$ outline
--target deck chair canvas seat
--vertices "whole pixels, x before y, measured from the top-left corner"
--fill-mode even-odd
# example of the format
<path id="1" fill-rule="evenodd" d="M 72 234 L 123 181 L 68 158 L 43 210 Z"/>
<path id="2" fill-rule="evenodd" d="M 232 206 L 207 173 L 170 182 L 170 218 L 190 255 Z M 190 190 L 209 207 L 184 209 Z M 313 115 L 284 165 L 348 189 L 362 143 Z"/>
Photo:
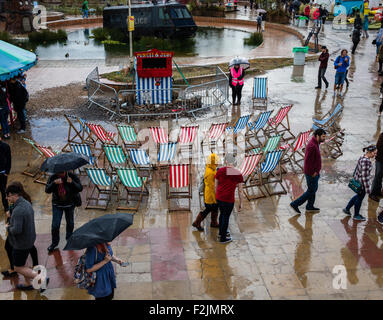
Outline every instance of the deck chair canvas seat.
<path id="1" fill-rule="evenodd" d="M 168 203 L 168 209 L 170 212 L 175 211 L 190 211 L 191 207 L 192 189 L 191 173 L 191 169 L 189 164 L 177 164 L 175 165 L 170 165 L 168 177 L 166 185 L 166 191 Z M 175 208 L 171 206 L 171 199 L 185 199 L 189 202 L 187 207 L 179 207 Z"/>
<path id="2" fill-rule="evenodd" d="M 282 176 L 282 171 L 280 165 L 280 160 L 284 151 L 280 150 L 276 151 L 270 152 L 263 156 L 264 161 L 258 165 L 257 174 L 252 177 L 244 187 L 244 192 L 248 200 L 253 200 L 270 196 L 288 193 L 283 185 Z M 276 190 L 278 186 L 282 190 Z"/>
<path id="3" fill-rule="evenodd" d="M 165 128 L 159 127 L 150 127 L 150 132 L 153 140 L 155 144 L 166 143 L 168 143 L 168 136 L 166 132 Z"/>
<path id="4" fill-rule="evenodd" d="M 106 159 L 109 164 L 108 169 L 109 167 L 110 171 L 115 173 L 117 168 L 124 168 L 128 166 L 128 159 L 122 147 L 118 145 L 111 145 L 105 144 L 107 145 L 103 145 L 104 161 L 104 167 L 106 164 Z"/>
<path id="5" fill-rule="evenodd" d="M 231 133 L 237 134 L 243 130 L 246 129 L 248 122 L 251 116 L 250 114 L 246 115 L 245 115 L 238 118 L 234 126 L 233 127 L 229 126 L 226 127 L 226 132 Z"/>
<path id="6" fill-rule="evenodd" d="M 181 126 L 179 135 L 178 139 L 179 145 L 179 151 L 181 152 L 186 149 L 188 151 L 190 160 L 192 157 L 192 153 L 193 145 L 198 134 L 199 127 L 198 125 L 195 125 L 191 126 Z"/>
<path id="7" fill-rule="evenodd" d="M 273 111 L 274 110 L 270 110 L 268 111 L 262 112 L 259 114 L 254 122 L 249 121 L 247 131 L 245 135 L 245 139 L 246 145 L 248 145 L 249 146 L 245 148 L 248 150 L 256 148 L 259 145 L 263 145 L 265 138 L 266 140 L 265 135 L 264 133 L 269 125 L 269 119 Z"/>
<path id="8" fill-rule="evenodd" d="M 221 139 L 222 136 L 224 136 L 225 130 L 227 126 L 227 123 L 212 123 L 207 133 L 201 142 L 201 149 L 203 153 L 203 146 L 206 139 L 206 144 L 207 144 L 211 152 L 213 152 L 213 151 L 216 147 L 217 142 Z M 225 150 L 225 139 L 224 137 L 222 141 L 223 147 Z"/>
<path id="9" fill-rule="evenodd" d="M 241 173 L 244 178 L 244 191 L 248 184 L 253 178 L 254 176 L 257 172 L 257 168 L 258 164 L 262 157 L 262 154 L 254 154 L 252 155 L 246 155 L 242 163 L 240 170 Z"/>
<path id="10" fill-rule="evenodd" d="M 313 124 L 312 129 L 315 130 L 319 128 L 321 128 L 332 133 L 337 130 L 333 128 L 335 123 L 338 121 L 342 114 L 344 108 L 343 107 L 339 102 L 334 109 L 333 111 L 329 110 L 322 118 L 318 119 L 313 118 Z"/>
<path id="11" fill-rule="evenodd" d="M 117 143 L 115 139 L 117 135 L 117 133 L 109 131 L 106 131 L 101 125 L 97 124 L 89 123 L 85 123 L 86 127 L 90 130 L 90 133 L 87 140 L 85 141 L 88 143 L 92 143 L 93 141 L 93 147 L 98 150 L 102 150 L 102 147 L 97 148 L 97 142 L 101 142 L 100 143 L 101 146 L 105 144 L 112 144 L 117 145 Z"/>
<path id="12" fill-rule="evenodd" d="M 278 146 L 281 139 L 281 135 L 275 135 L 277 136 L 273 136 L 268 139 L 266 144 L 264 147 L 256 148 L 251 150 L 251 153 L 255 154 L 262 153 L 270 152 L 275 150 Z"/>
<path id="13" fill-rule="evenodd" d="M 140 177 L 141 176 L 150 176 L 150 171 L 152 167 L 149 156 L 148 155 L 145 150 L 141 149 L 129 149 L 128 152 L 129 158 L 132 164 L 137 171 Z"/>
<path id="14" fill-rule="evenodd" d="M 86 195 L 86 209 L 101 209 L 106 210 L 111 199 L 113 194 L 117 194 L 118 192 L 116 181 L 116 176 L 112 177 L 108 176 L 106 170 L 102 168 L 87 168 L 86 170 L 90 180 Z M 105 202 L 105 205 L 100 204 L 101 202 Z M 94 200 L 95 204 L 91 204 Z"/>
<path id="15" fill-rule="evenodd" d="M 285 145 L 281 147 L 282 150 L 286 150 L 286 156 L 281 159 L 281 165 L 289 164 L 292 170 L 296 173 L 303 172 L 304 152 L 305 147 L 310 137 L 311 130 L 307 130 L 309 131 L 300 132 L 294 141 L 290 144 Z"/>
<path id="16" fill-rule="evenodd" d="M 95 155 L 88 144 L 80 144 L 70 143 L 69 146 L 70 146 L 70 150 L 75 153 L 87 156 L 89 161 L 89 166 L 93 167 L 97 167 L 97 160 Z M 86 175 L 86 170 L 82 168 L 77 169 L 79 170 L 80 175 Z"/>
<path id="17" fill-rule="evenodd" d="M 142 200 L 144 196 L 149 194 L 146 184 L 148 179 L 145 177 L 139 177 L 135 168 L 123 168 L 121 169 L 117 169 L 117 173 L 120 181 L 121 181 L 123 189 L 125 189 L 126 197 L 123 196 L 123 192 L 121 192 L 119 187 L 117 201 L 118 203 L 117 210 L 137 211 L 139 210 Z M 128 206 L 129 202 L 136 202 L 136 206 Z M 137 199 L 131 199 L 136 195 Z M 127 203 L 124 206 L 123 202 Z"/>
<path id="18" fill-rule="evenodd" d="M 137 138 L 137 134 L 135 128 L 131 126 L 125 125 L 117 125 L 118 139 L 118 143 L 122 142 L 122 144 L 126 149 L 131 148 L 137 148 L 141 145 L 138 141 Z"/>
<path id="19" fill-rule="evenodd" d="M 253 107 L 257 109 L 267 109 L 268 93 L 268 78 L 266 77 L 254 77 L 253 90 L 252 103 L 253 101 Z"/>
<path id="20" fill-rule="evenodd" d="M 269 119 L 269 123 L 270 125 L 266 131 L 266 135 L 270 136 L 274 131 L 274 134 L 281 134 L 282 136 L 282 141 L 287 142 L 291 140 L 295 139 L 295 136 L 291 131 L 288 115 L 293 106 L 292 105 L 288 105 L 286 106 L 282 106 L 274 117 Z"/>

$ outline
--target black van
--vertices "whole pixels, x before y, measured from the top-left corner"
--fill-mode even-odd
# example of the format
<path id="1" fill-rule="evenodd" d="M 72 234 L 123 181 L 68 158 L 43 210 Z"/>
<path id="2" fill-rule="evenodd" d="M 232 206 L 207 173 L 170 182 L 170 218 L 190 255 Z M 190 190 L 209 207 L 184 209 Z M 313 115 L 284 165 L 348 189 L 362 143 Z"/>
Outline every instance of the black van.
<path id="1" fill-rule="evenodd" d="M 155 36 L 163 38 L 176 37 L 190 37 L 194 35 L 197 29 L 196 25 L 191 14 L 185 5 L 175 2 L 161 4 L 133 4 L 131 9 L 135 22 L 135 28 L 133 34 L 136 39 L 142 36 Z M 116 28 L 121 30 L 125 33 L 128 33 L 127 20 L 129 13 L 129 6 L 112 6 L 110 7 L 105 7 L 103 13 L 103 24 L 104 28 Z"/>

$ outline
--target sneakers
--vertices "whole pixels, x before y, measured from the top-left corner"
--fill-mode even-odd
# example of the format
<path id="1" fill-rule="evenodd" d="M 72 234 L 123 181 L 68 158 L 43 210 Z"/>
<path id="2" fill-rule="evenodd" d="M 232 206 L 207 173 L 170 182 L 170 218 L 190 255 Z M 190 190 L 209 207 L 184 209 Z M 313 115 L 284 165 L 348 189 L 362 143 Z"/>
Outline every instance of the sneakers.
<path id="1" fill-rule="evenodd" d="M 40 291 L 40 293 L 42 293 L 47 289 L 49 282 L 50 278 L 49 280 L 49 277 L 47 277 L 46 280 L 45 288 L 41 288 Z"/>
<path id="2" fill-rule="evenodd" d="M 320 212 L 320 209 L 318 208 L 312 207 L 314 208 L 306 208 L 306 212 Z"/>
<path id="3" fill-rule="evenodd" d="M 380 201 L 378 197 L 372 194 L 370 194 L 369 197 L 370 199 L 376 202 L 379 202 Z"/>
<path id="4" fill-rule="evenodd" d="M 353 220 L 360 221 L 365 221 L 366 219 L 366 218 L 359 214 L 358 215 L 354 215 Z"/>
<path id="5" fill-rule="evenodd" d="M 25 291 L 33 290 L 34 289 L 32 285 L 27 286 L 27 285 L 22 284 L 18 284 L 16 287 L 17 289 Z"/>
<path id="6" fill-rule="evenodd" d="M 345 214 L 350 215 L 351 215 L 351 212 L 345 208 L 342 210 Z"/>
<path id="7" fill-rule="evenodd" d="M 379 214 L 377 218 L 378 223 L 382 225 L 383 225 L 383 214 Z"/>
<path id="8" fill-rule="evenodd" d="M 49 253 L 51 253 L 56 249 L 57 245 L 55 245 L 51 244 L 47 249 Z"/>
<path id="9" fill-rule="evenodd" d="M 24 134 L 25 132 L 26 131 L 21 129 L 17 131 L 17 134 Z"/>
<path id="10" fill-rule="evenodd" d="M 342 93 L 340 93 L 337 95 L 341 98 L 342 97 Z"/>
<path id="11" fill-rule="evenodd" d="M 232 238 L 227 238 L 226 236 L 226 238 L 219 241 L 219 243 L 224 244 L 228 243 L 232 241 Z"/>
<path id="12" fill-rule="evenodd" d="M 319 86 L 315 87 L 315 89 L 322 89 L 320 88 L 322 87 Z"/>
<path id="13" fill-rule="evenodd" d="M 231 238 L 231 235 L 229 231 L 226 233 L 226 238 Z M 219 233 L 217 236 L 217 240 L 220 240 L 221 237 Z"/>
<path id="14" fill-rule="evenodd" d="M 298 207 L 299 206 L 296 206 L 291 203 L 290 202 L 290 207 L 293 208 L 293 209 L 296 213 L 301 214 L 301 212 Z"/>

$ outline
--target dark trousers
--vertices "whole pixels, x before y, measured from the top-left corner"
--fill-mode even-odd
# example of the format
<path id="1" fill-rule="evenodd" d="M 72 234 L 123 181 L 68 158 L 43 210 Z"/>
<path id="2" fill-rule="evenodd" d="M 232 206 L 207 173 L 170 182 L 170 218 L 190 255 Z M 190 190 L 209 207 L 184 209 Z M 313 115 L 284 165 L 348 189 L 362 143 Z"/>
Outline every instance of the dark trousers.
<path id="1" fill-rule="evenodd" d="M 349 85 L 349 81 L 347 77 L 348 77 L 348 70 L 347 68 L 345 75 L 345 80 L 347 88 Z"/>
<path id="2" fill-rule="evenodd" d="M 7 201 L 6 196 L 7 178 L 8 178 L 6 175 L 2 174 L 0 174 L 0 188 L 2 199 L 2 201 L 5 212 L 9 210 L 8 199 Z"/>
<path id="3" fill-rule="evenodd" d="M 18 109 L 16 110 L 18 121 L 19 119 L 20 126 L 20 130 L 25 130 L 26 128 L 26 122 L 24 108 L 20 109 Z"/>
<path id="4" fill-rule="evenodd" d="M 221 241 L 225 239 L 226 239 L 226 234 L 228 229 L 229 221 L 230 216 L 234 207 L 234 203 L 230 203 L 217 200 L 218 205 L 220 213 L 219 220 L 219 232 Z"/>
<path id="5" fill-rule="evenodd" d="M 360 41 L 353 41 L 352 54 L 354 54 L 359 42 Z"/>
<path id="6" fill-rule="evenodd" d="M 52 235 L 52 243 L 55 247 L 59 244 L 60 238 L 60 227 L 63 214 L 65 211 L 66 227 L 66 240 L 70 237 L 73 232 L 74 226 L 74 206 L 68 207 L 60 207 L 53 204 L 52 209 L 52 216 L 53 214 L 52 221 L 51 233 Z"/>
<path id="7" fill-rule="evenodd" d="M 382 195 L 382 188 L 383 168 L 383 163 L 379 161 L 376 161 L 375 164 L 375 174 L 372 186 L 371 195 L 380 196 Z M 382 110 L 382 106 L 381 104 L 381 108 Z"/>
<path id="8" fill-rule="evenodd" d="M 237 102 L 238 103 L 240 103 L 241 99 L 241 94 L 243 86 L 244 85 L 239 85 L 235 86 L 231 85 L 232 91 L 232 101 L 234 105 L 236 102 L 236 98 L 238 99 Z"/>
<path id="9" fill-rule="evenodd" d="M 325 77 L 325 73 L 327 69 L 327 67 L 325 68 L 319 68 L 318 73 L 318 87 L 321 87 L 321 84 L 322 80 L 323 80 L 327 88 L 329 84 L 326 78 Z"/>
<path id="10" fill-rule="evenodd" d="M 300 207 L 298 206 L 302 205 L 302 204 L 307 201 L 306 209 L 312 209 L 314 206 L 315 199 L 316 193 L 318 189 L 318 183 L 320 175 L 313 177 L 309 175 L 305 175 L 308 189 L 305 193 L 303 193 L 301 197 L 292 202 L 292 205 Z"/>
<path id="11" fill-rule="evenodd" d="M 205 202 L 205 210 L 201 212 L 201 214 L 203 218 L 204 220 L 210 212 L 218 212 L 218 205 L 216 204 L 206 204 Z"/>
<path id="12" fill-rule="evenodd" d="M 7 106 L 3 106 L 5 107 L 0 107 L 0 122 L 2 130 L 3 135 L 9 134 L 10 130 L 8 122 L 9 110 Z"/>
<path id="13" fill-rule="evenodd" d="M 382 101 L 380 105 L 379 111 L 380 113 L 383 112 L 383 98 Z"/>
<path id="14" fill-rule="evenodd" d="M 94 298 L 96 299 L 94 300 L 101 301 L 109 301 L 113 299 L 114 297 L 114 290 L 112 287 L 112 292 L 109 296 L 103 297 Z"/>
<path id="15" fill-rule="evenodd" d="M 383 60 L 381 59 L 378 60 L 379 64 L 379 67 L 378 72 L 382 72 L 382 70 Z"/>
<path id="16" fill-rule="evenodd" d="M 9 238 L 7 238 L 5 244 L 4 248 L 6 250 L 10 265 L 10 269 L 14 270 L 13 256 L 12 251 L 13 253 L 13 248 L 11 244 L 10 243 Z M 29 254 L 31 255 L 33 266 L 39 265 L 38 264 L 38 255 L 37 250 L 35 246 L 34 246 L 30 249 Z"/>
<path id="17" fill-rule="evenodd" d="M 353 205 L 354 207 L 354 216 L 359 215 L 360 210 L 362 202 L 366 194 L 365 190 L 363 188 L 363 191 L 361 193 L 357 194 L 353 197 L 351 199 L 347 205 L 345 209 L 350 210 Z"/>

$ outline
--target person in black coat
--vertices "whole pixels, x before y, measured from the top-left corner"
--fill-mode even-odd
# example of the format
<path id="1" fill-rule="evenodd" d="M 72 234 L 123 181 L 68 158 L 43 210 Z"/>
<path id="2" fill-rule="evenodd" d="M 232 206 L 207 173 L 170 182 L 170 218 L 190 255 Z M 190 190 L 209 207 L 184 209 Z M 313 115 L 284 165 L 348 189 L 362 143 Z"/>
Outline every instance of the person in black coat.
<path id="1" fill-rule="evenodd" d="M 83 188 L 81 183 L 76 174 L 72 173 L 63 172 L 52 175 L 47 182 L 45 191 L 49 194 L 52 193 L 52 228 L 51 226 L 52 243 L 48 248 L 48 252 L 53 252 L 58 245 L 60 240 L 60 226 L 63 213 L 65 212 L 66 226 L 66 240 L 70 237 L 74 228 L 74 210 L 77 201 L 76 199 Z"/>
<path id="2" fill-rule="evenodd" d="M 13 104 L 15 110 L 20 123 L 20 129 L 17 133 L 21 134 L 25 133 L 26 127 L 25 110 L 26 104 L 29 99 L 29 95 L 27 90 L 26 89 L 22 84 L 22 83 L 15 78 L 14 78 L 12 79 L 11 79 L 8 86 L 10 99 Z"/>
<path id="3" fill-rule="evenodd" d="M 360 29 L 354 28 L 352 35 L 353 48 L 352 49 L 352 54 L 354 54 L 358 44 L 360 41 L 360 37 L 361 33 Z"/>
<path id="4" fill-rule="evenodd" d="M 11 166 L 11 150 L 9 145 L 1 140 L 1 137 L 0 140 L 0 155 L 1 153 L 0 162 L 0 188 L 4 210 L 5 212 L 9 212 L 9 207 L 8 202 L 6 196 L 6 191 L 8 175 L 10 174 Z"/>
<path id="5" fill-rule="evenodd" d="M 3 135 L 5 139 L 10 139 L 10 133 L 9 135 L 10 130 L 8 122 L 9 110 L 9 108 L 7 98 L 6 88 L 5 83 L 0 83 L 0 121 L 2 132 Z"/>

